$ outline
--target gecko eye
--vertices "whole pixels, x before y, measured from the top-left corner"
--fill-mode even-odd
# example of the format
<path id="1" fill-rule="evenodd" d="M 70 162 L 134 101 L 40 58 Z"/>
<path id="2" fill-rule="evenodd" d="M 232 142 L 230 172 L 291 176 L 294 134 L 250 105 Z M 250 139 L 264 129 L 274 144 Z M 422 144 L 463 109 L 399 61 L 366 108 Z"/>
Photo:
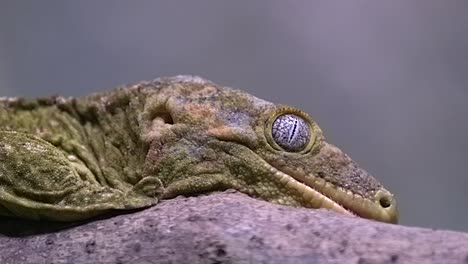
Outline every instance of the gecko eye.
<path id="1" fill-rule="evenodd" d="M 278 116 L 272 125 L 272 136 L 275 142 L 282 148 L 287 151 L 294 152 L 298 152 L 303 150 L 308 144 L 310 140 L 311 136 L 311 129 L 309 123 L 302 118 L 296 115 L 292 114 L 286 114 Z"/>

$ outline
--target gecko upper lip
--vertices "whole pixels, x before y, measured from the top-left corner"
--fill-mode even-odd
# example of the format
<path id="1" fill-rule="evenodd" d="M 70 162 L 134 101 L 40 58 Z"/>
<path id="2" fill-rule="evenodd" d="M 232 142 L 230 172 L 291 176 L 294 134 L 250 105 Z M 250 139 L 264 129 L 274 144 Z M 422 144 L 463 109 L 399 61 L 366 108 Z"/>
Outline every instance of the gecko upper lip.
<path id="1" fill-rule="evenodd" d="M 286 176 L 297 182 L 298 184 L 287 184 L 291 187 L 302 193 L 304 199 L 314 208 L 328 208 L 341 213 L 356 215 L 364 218 L 376 220 L 389 223 L 397 223 L 398 219 L 398 213 L 395 200 L 390 192 L 382 188 L 377 190 L 370 198 L 366 198 L 343 188 L 336 186 L 318 177 L 312 175 L 306 174 L 303 170 L 299 169 L 292 170 L 287 168 L 277 169 L 273 167 L 276 170 L 286 175 L 281 177 L 283 181 Z M 307 186 L 308 188 L 298 185 L 299 184 Z M 308 195 L 307 192 L 313 192 Z"/>

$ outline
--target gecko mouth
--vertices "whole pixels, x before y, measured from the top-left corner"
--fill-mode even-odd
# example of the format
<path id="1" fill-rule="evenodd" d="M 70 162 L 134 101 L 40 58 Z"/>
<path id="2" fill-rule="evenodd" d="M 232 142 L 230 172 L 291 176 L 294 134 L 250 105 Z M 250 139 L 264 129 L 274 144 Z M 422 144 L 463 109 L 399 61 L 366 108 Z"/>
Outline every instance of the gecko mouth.
<path id="1" fill-rule="evenodd" d="M 347 215 L 356 215 L 365 218 L 390 223 L 397 223 L 398 217 L 395 201 L 392 194 L 382 188 L 374 192 L 371 198 L 365 198 L 341 187 L 336 186 L 324 180 L 324 179 L 306 174 L 303 170 L 291 170 L 285 169 L 288 173 L 283 172 L 267 163 L 265 165 L 276 179 L 289 189 L 301 195 L 306 206 L 313 208 L 326 208 Z"/>

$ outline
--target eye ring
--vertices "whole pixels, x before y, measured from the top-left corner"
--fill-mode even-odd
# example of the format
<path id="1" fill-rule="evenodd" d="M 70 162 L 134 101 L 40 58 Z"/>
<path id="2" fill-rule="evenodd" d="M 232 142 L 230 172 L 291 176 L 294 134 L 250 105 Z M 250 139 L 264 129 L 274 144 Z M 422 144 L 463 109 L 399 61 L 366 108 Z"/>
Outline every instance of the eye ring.
<path id="1" fill-rule="evenodd" d="M 267 124 L 265 133 L 266 133 L 268 141 L 275 149 L 295 153 L 304 153 L 310 150 L 314 144 L 316 135 L 314 129 L 315 127 L 313 123 L 307 115 L 301 111 L 294 109 L 287 108 L 278 110 L 276 114 L 272 115 Z"/>

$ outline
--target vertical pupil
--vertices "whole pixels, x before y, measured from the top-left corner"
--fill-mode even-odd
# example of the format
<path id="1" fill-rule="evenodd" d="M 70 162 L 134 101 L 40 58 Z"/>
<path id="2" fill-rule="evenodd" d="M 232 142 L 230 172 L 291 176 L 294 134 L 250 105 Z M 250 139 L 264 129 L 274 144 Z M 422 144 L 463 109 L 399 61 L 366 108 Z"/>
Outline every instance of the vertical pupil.
<path id="1" fill-rule="evenodd" d="M 294 123 L 292 127 L 292 131 L 291 131 L 289 139 L 289 142 L 290 144 L 295 136 L 296 131 L 298 123 L 298 120 L 296 119 L 294 119 Z"/>
<path id="2" fill-rule="evenodd" d="M 298 151 L 303 150 L 310 140 L 310 127 L 308 123 L 303 119 L 295 115 L 291 114 L 287 114 L 278 116 L 272 125 L 272 130 L 271 132 L 274 140 L 279 146 L 285 150 L 290 151 Z"/>

